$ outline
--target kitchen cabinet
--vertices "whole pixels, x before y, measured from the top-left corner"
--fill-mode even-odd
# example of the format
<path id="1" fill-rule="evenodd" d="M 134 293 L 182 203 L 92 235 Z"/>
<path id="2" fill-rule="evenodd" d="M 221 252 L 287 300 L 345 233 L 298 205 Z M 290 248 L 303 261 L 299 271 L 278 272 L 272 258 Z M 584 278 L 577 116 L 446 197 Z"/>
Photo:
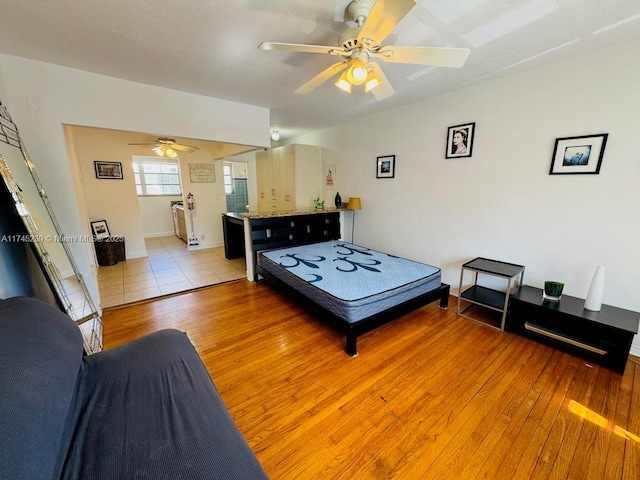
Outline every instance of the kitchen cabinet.
<path id="1" fill-rule="evenodd" d="M 322 165 L 324 152 L 321 147 L 308 145 L 294 144 L 261 151 L 256 154 L 256 163 L 258 194 L 258 212 L 265 212 L 289 211 L 302 208 L 313 208 L 313 198 L 321 197 L 322 191 Z"/>
<path id="2" fill-rule="evenodd" d="M 245 256 L 244 218 L 236 213 L 230 212 L 222 214 L 222 218 L 224 245 L 225 258 L 229 260 L 246 257 Z"/>
<path id="3" fill-rule="evenodd" d="M 176 236 L 186 242 L 188 241 L 187 232 L 186 226 L 185 213 L 184 209 L 182 205 L 175 205 L 172 207 L 174 215 L 174 224 Z"/>

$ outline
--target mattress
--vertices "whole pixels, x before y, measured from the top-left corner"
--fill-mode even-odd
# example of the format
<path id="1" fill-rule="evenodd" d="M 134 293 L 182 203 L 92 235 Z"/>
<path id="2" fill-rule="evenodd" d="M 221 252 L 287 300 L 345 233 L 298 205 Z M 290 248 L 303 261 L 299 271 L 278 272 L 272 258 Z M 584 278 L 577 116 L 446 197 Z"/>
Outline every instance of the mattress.
<path id="1" fill-rule="evenodd" d="M 257 257 L 257 263 L 264 270 L 344 320 L 351 323 L 361 320 L 436 289 L 441 285 L 441 272 L 439 268 L 373 250 L 353 244 L 340 241 L 325 242 L 260 252 Z"/>

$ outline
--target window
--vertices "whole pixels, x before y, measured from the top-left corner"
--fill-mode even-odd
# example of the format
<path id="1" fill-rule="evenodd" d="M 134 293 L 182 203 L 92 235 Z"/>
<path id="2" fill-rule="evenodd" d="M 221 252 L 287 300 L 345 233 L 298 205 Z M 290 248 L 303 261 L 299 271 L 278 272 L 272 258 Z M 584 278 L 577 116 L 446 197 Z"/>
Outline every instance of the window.
<path id="1" fill-rule="evenodd" d="M 140 196 L 149 195 L 181 195 L 179 165 L 177 161 L 169 161 L 165 159 L 160 161 L 148 160 L 134 160 L 133 167 L 135 181 L 137 194 Z"/>
<path id="2" fill-rule="evenodd" d="M 228 194 L 233 194 L 232 173 L 232 165 L 225 163 L 223 166 L 223 174 L 224 180 L 225 194 L 230 195 Z"/>

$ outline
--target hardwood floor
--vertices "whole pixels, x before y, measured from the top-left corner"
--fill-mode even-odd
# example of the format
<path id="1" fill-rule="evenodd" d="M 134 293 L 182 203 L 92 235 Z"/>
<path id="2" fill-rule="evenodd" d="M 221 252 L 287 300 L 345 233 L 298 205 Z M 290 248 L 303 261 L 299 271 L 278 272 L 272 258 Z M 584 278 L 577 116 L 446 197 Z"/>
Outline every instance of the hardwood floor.
<path id="1" fill-rule="evenodd" d="M 513 334 L 500 332 L 455 315 L 454 298 L 445 312 L 432 303 L 358 339 L 360 357 L 350 358 L 344 352 L 344 337 L 267 285 L 241 280 L 185 294 L 104 312 L 104 344 L 107 349 L 164 327 L 188 332 L 237 424 L 271 479 L 640 479 L 640 365 L 630 360 L 623 376 Z"/>

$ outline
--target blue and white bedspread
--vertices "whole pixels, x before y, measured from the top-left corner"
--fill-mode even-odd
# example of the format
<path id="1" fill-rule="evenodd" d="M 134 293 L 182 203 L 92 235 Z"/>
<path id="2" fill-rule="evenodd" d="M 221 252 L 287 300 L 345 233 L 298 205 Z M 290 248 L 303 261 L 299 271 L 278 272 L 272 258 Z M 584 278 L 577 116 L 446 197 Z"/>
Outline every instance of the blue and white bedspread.
<path id="1" fill-rule="evenodd" d="M 258 256 L 258 265 L 301 293 L 311 298 L 325 308 L 349 322 L 355 322 L 438 288 L 441 284 L 441 273 L 439 268 L 387 254 L 342 241 L 326 242 L 261 252 Z"/>

